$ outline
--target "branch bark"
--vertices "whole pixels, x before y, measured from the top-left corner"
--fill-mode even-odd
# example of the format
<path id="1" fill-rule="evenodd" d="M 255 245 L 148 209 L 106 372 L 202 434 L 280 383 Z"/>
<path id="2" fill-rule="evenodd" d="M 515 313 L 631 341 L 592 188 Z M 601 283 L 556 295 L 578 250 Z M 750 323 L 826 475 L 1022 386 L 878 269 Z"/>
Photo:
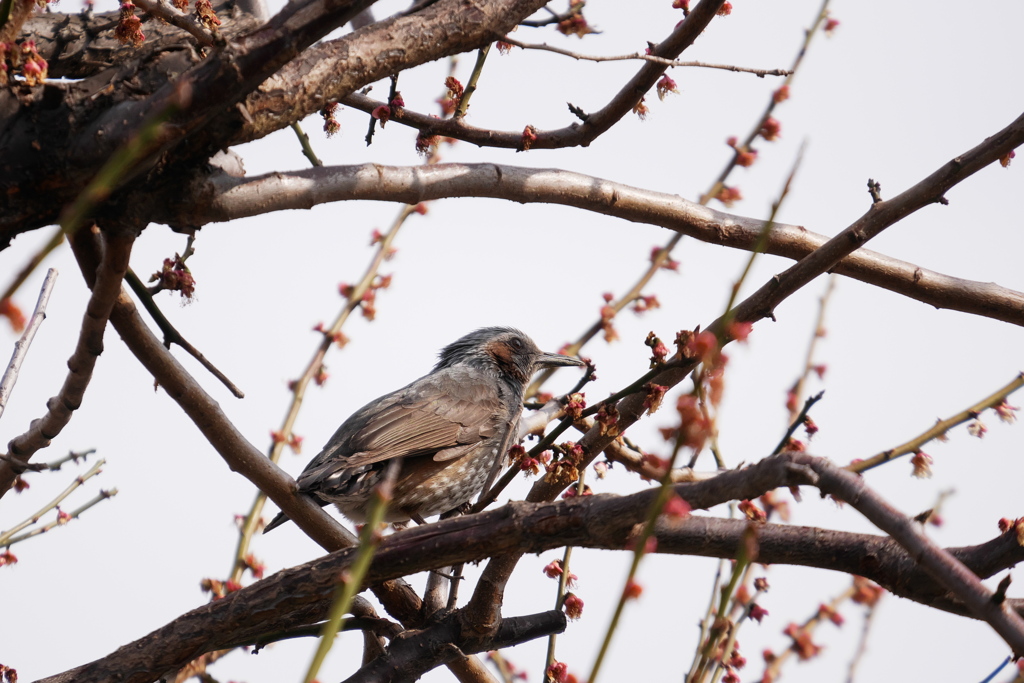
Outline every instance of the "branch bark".
<path id="1" fill-rule="evenodd" d="M 69 372 L 58 394 L 47 401 L 47 412 L 42 418 L 33 421 L 27 431 L 14 439 L 8 444 L 9 455 L 25 463 L 39 450 L 48 446 L 70 421 L 74 411 L 81 406 L 97 360 L 104 348 L 103 336 L 120 288 L 120 284 L 128 265 L 134 234 L 124 231 L 105 235 L 102 260 L 97 259 L 90 273 L 96 285 L 87 304 L 76 348 L 68 362 Z M 0 462 L 0 496 L 4 495 L 10 488 L 19 472 L 9 461 Z M 73 238 L 83 235 L 93 236 L 88 227 L 81 227 Z"/>
<path id="2" fill-rule="evenodd" d="M 351 166 L 323 167 L 240 178 L 221 173 L 199 175 L 182 198 L 180 188 L 174 201 L 160 201 L 155 221 L 189 229 L 279 210 L 308 209 L 323 203 L 351 200 L 393 201 L 410 204 L 445 198 L 488 197 L 523 203 L 549 203 L 566 205 L 638 223 L 657 225 L 712 244 L 747 250 L 755 249 L 765 221 L 714 210 L 671 194 L 652 191 L 561 169 L 539 169 L 497 164 L 445 164 L 405 167 L 364 164 Z M 952 277 L 863 248 L 841 259 L 830 271 L 871 284 L 939 308 L 956 310 L 1024 326 L 1024 293 L 993 284 Z M 776 223 L 764 247 L 766 253 L 798 260 L 825 244 L 829 238 L 795 225 Z"/>
<path id="3" fill-rule="evenodd" d="M 0 154 L 17 162 L 5 166 L 0 179 L 0 196 L 17 198 L 0 207 L 0 245 L 5 246 L 14 235 L 54 221 L 59 208 L 72 199 L 108 156 L 135 133 L 143 120 L 186 91 L 191 101 L 171 118 L 159 150 L 133 170 L 134 175 L 150 170 L 159 158 L 161 164 L 143 191 L 181 184 L 218 149 L 262 137 L 320 109 L 331 94 L 349 92 L 398 71 L 487 43 L 545 4 L 544 0 L 440 0 L 415 7 L 410 13 L 365 27 L 341 39 L 307 50 L 312 44 L 368 7 L 374 0 L 303 0 L 290 4 L 260 29 L 240 37 L 192 67 L 178 55 L 171 70 L 181 74 L 169 80 L 161 61 L 170 55 L 150 53 L 154 64 L 123 64 L 121 73 L 97 75 L 100 81 L 34 90 L 26 103 L 0 91 L 0 120 L 7 125 L 0 132 Z M 145 211 L 152 204 L 128 193 L 116 194 L 110 203 Z M 132 87 L 106 87 L 130 79 Z"/>
<path id="4" fill-rule="evenodd" d="M 646 514 L 658 491 L 649 489 L 628 496 L 598 495 L 546 503 L 514 502 L 496 510 L 454 518 L 397 532 L 383 540 L 365 582 L 370 584 L 444 565 L 523 553 L 537 553 L 566 545 L 622 550 Z M 208 651 L 322 619 L 329 609 L 338 574 L 353 560 L 355 549 L 347 549 L 276 574 L 179 617 L 167 625 L 97 661 L 61 675 L 45 679 L 44 683 L 73 680 L 153 680 L 138 672 L 170 670 Z M 767 524 L 757 527 L 761 562 L 809 566 L 864 575 L 904 597 L 961 614 L 970 611 L 957 588 L 951 593 L 930 575 L 929 558 L 920 561 L 890 538 L 803 527 Z M 778 487 L 816 483 L 824 492 L 848 493 L 850 481 L 861 491 L 846 501 L 875 519 L 871 494 L 856 475 L 842 472 L 822 459 L 797 452 L 772 456 L 742 470 L 727 471 L 712 480 L 675 485 L 674 490 L 698 510 L 734 499 L 754 498 Z M 693 516 L 679 521 L 661 520 L 657 528 L 657 552 L 733 558 L 747 526 L 746 522 Z M 1024 559 L 1024 552 L 1012 530 L 982 545 L 945 551 L 933 548 L 923 551 L 930 557 L 945 555 L 985 578 Z M 910 524 L 900 513 L 889 510 L 876 519 L 883 526 Z M 1024 612 L 1024 600 L 1010 600 L 1013 609 Z M 478 635 L 460 632 L 462 638 Z"/>

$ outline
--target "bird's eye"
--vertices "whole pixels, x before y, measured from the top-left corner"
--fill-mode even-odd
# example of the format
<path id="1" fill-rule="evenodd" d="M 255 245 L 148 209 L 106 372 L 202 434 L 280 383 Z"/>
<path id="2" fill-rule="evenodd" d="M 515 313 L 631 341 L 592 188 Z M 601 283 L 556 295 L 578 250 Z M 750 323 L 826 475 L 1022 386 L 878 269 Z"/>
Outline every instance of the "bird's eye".
<path id="1" fill-rule="evenodd" d="M 511 338 L 510 343 L 514 350 L 519 351 L 523 349 L 523 343 L 521 339 L 517 338 Z"/>

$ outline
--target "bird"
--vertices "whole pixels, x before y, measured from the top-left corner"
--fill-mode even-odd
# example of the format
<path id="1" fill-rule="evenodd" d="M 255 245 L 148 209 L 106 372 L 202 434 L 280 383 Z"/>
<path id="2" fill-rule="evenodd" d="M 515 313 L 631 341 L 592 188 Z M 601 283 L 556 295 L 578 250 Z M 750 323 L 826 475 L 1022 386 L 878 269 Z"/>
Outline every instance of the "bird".
<path id="1" fill-rule="evenodd" d="M 485 327 L 469 333 L 442 349 L 433 371 L 404 387 L 373 400 L 346 419 L 297 479 L 298 491 L 323 506 L 333 503 L 344 516 L 357 523 L 365 523 L 374 488 L 387 476 L 389 468 L 398 467 L 384 521 L 394 523 L 412 520 L 423 524 L 424 518 L 459 508 L 492 483 L 516 435 L 525 389 L 534 373 L 543 368 L 587 365 L 582 361 L 566 355 L 543 353 L 525 333 L 511 327 Z M 263 529 L 265 534 L 290 519 L 282 511 Z"/>

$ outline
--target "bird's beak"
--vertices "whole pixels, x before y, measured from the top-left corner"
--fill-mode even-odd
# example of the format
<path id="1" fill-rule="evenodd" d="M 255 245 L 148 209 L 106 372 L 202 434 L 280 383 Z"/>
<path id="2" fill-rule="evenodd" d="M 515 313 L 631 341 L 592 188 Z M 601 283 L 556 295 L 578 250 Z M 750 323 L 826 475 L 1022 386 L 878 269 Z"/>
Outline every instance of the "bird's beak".
<path id="1" fill-rule="evenodd" d="M 536 367 L 540 368 L 549 367 L 578 366 L 584 366 L 587 364 L 574 357 L 564 355 L 548 353 L 542 353 L 535 361 Z"/>

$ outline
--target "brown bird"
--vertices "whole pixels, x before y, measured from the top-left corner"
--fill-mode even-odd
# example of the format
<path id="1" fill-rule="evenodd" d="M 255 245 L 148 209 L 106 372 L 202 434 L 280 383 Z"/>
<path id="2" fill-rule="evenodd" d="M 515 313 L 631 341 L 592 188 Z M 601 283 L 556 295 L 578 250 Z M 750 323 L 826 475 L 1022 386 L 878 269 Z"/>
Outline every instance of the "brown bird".
<path id="1" fill-rule="evenodd" d="M 444 348 L 432 372 L 401 389 L 370 402 L 346 420 L 297 479 L 300 493 L 308 495 L 321 505 L 332 503 L 350 520 L 364 523 L 373 488 L 382 481 L 390 465 L 397 461 L 399 468 L 385 519 L 390 522 L 416 520 L 457 509 L 489 485 L 500 468 L 516 434 L 525 389 L 534 372 L 544 367 L 585 365 L 573 357 L 541 352 L 528 336 L 512 328 L 493 327 L 476 330 Z M 290 519 L 282 511 L 265 527 L 264 534 Z"/>

